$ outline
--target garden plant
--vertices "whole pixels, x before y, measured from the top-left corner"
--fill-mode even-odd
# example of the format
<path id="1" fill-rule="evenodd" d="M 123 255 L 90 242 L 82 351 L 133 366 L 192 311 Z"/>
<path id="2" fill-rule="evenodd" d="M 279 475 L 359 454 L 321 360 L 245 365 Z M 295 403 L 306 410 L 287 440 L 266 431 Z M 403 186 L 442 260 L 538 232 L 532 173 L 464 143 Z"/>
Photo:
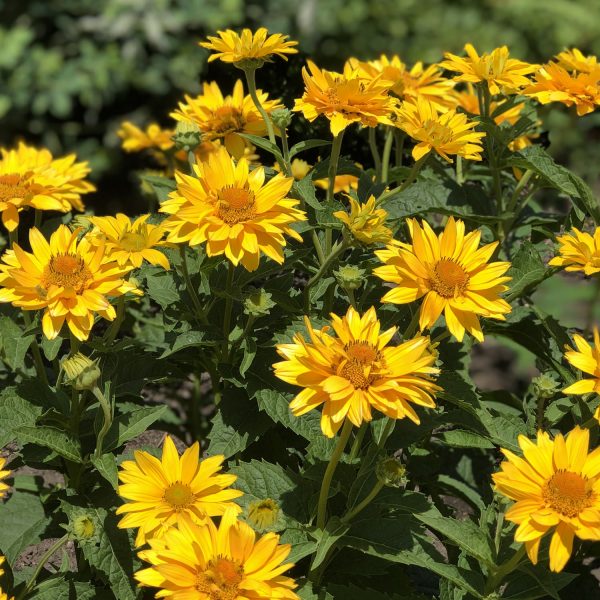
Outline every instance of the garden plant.
<path id="1" fill-rule="evenodd" d="M 149 207 L 143 216 L 93 214 L 85 205 L 90 167 L 74 155 L 56 156 L 23 140 L 0 150 L 0 211 L 8 245 L 0 256 L 0 534 L 1 600 L 172 598 L 178 600 L 340 599 L 443 600 L 557 598 L 589 576 L 600 545 L 600 333 L 592 321 L 586 330 L 569 330 L 535 304 L 534 291 L 550 277 L 569 285 L 564 270 L 600 287 L 600 205 L 586 182 L 551 158 L 538 111 L 541 104 L 585 118 L 600 105 L 600 64 L 575 48 L 559 51 L 542 66 L 513 58 L 506 46 L 480 53 L 468 42 L 461 56 L 447 52 L 438 63 L 406 65 L 397 54 L 366 60 L 349 57 L 336 73 L 307 60 L 302 72 L 304 91 L 291 107 L 271 95 L 260 71 L 266 62 L 285 61 L 299 50 L 296 41 L 263 29 L 219 32 L 200 42 L 214 60 L 238 77 L 231 89 L 206 80 L 199 95 L 185 95 L 172 110 L 173 128 L 124 121 L 119 131 L 124 152 L 145 152 L 150 169 L 138 177 Z M 534 355 L 538 374 L 521 394 L 480 389 L 471 377 L 472 351 L 488 337 L 507 340 Z M 291 125 L 309 130 L 315 120 L 327 124 L 328 136 L 289 143 Z M 360 165 L 346 148 L 368 147 L 369 161 Z"/>

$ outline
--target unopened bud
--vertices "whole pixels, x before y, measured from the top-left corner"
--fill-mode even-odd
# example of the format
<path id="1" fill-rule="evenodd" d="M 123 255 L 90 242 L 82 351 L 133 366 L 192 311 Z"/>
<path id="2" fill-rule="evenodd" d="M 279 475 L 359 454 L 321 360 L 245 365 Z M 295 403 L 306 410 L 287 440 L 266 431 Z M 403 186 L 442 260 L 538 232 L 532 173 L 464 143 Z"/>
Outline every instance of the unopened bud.
<path id="1" fill-rule="evenodd" d="M 273 110 L 270 115 L 271 119 L 275 126 L 281 129 L 285 129 L 291 124 L 292 118 L 292 114 L 290 110 L 286 108 L 279 108 Z"/>
<path id="2" fill-rule="evenodd" d="M 101 375 L 101 371 L 96 360 L 92 360 L 80 353 L 78 353 L 67 358 L 62 361 L 62 368 L 66 376 L 66 383 L 74 388 L 78 390 L 90 390 L 94 388 Z"/>
<path id="3" fill-rule="evenodd" d="M 73 532 L 78 538 L 85 539 L 90 539 L 94 535 L 96 531 L 96 527 L 92 519 L 89 516 L 84 515 L 77 517 L 73 523 Z"/>
<path id="4" fill-rule="evenodd" d="M 376 467 L 376 475 L 379 481 L 389 487 L 403 487 L 407 484 L 408 480 L 405 466 L 397 459 L 393 457 L 388 457 L 379 462 Z"/>
<path id="5" fill-rule="evenodd" d="M 194 123 L 186 121 L 178 121 L 174 134 L 172 138 L 178 151 L 179 150 L 183 150 L 187 152 L 192 151 L 201 143 L 201 132 L 198 126 Z"/>
<path id="6" fill-rule="evenodd" d="M 261 288 L 250 293 L 244 300 L 244 312 L 249 315 L 256 317 L 267 315 L 270 313 L 270 309 L 274 307 L 276 303 L 271 300 L 272 295 Z"/>
<path id="7" fill-rule="evenodd" d="M 277 523 L 281 514 L 281 510 L 279 504 L 274 500 L 270 498 L 255 501 L 251 503 L 248 508 L 248 521 L 252 526 L 260 532 L 267 530 L 273 530 Z"/>
<path id="8" fill-rule="evenodd" d="M 551 375 L 543 373 L 543 374 L 533 378 L 531 384 L 533 392 L 537 398 L 548 399 L 554 396 L 557 392 L 559 388 L 559 383 L 553 379 Z"/>
<path id="9" fill-rule="evenodd" d="M 96 538 L 102 530 L 102 525 L 95 514 L 83 508 L 73 507 L 69 515 L 69 523 L 61 526 L 70 533 L 73 538 L 79 542 L 88 542 Z"/>
<path id="10" fill-rule="evenodd" d="M 339 285 L 344 289 L 355 290 L 361 287 L 365 280 L 365 271 L 362 269 L 354 265 L 343 265 L 336 271 L 333 272 Z"/>

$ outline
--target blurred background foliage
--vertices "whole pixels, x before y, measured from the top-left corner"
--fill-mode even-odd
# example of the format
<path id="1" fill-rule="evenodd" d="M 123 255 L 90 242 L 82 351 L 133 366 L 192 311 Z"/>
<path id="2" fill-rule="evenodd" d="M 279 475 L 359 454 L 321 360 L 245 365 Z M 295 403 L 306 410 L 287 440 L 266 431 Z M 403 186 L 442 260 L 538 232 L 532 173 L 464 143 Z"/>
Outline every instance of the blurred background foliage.
<path id="1" fill-rule="evenodd" d="M 74 151 L 91 162 L 99 191 L 89 203 L 106 211 L 123 210 L 134 212 L 139 200 L 131 171 L 143 165 L 139 157 L 122 154 L 115 131 L 125 118 L 142 125 L 153 119 L 166 126 L 174 125 L 167 115 L 184 93 L 199 93 L 201 79 L 215 79 L 227 87 L 238 75 L 233 68 L 228 71 L 221 65 L 206 67 L 207 52 L 195 42 L 219 28 L 264 25 L 271 30 L 284 32 L 299 40 L 301 49 L 325 67 L 338 68 L 350 54 L 367 60 L 383 52 L 400 54 L 406 61 L 438 62 L 444 50 L 459 52 L 468 40 L 484 51 L 506 43 L 516 57 L 541 63 L 562 49 L 576 45 L 585 52 L 600 55 L 600 2 L 594 0 L 397 0 L 141 0 L 0 0 L 0 143 L 5 146 L 22 139 L 46 145 L 55 153 Z M 554 156 L 598 187 L 600 113 L 579 118 L 562 106 L 543 110 Z M 301 90 L 300 69 L 306 57 L 300 56 L 287 63 L 280 61 L 259 72 L 259 85 L 283 96 L 288 105 Z"/>

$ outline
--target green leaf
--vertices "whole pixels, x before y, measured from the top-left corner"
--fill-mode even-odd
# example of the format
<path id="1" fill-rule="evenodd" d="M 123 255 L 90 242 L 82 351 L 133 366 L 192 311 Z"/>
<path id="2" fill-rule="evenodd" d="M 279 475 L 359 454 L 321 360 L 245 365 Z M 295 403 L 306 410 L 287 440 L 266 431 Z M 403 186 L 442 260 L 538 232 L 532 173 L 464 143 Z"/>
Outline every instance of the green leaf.
<path id="1" fill-rule="evenodd" d="M 281 163 L 285 162 L 281 153 L 280 149 L 274 144 L 268 140 L 264 138 L 255 135 L 249 134 L 240 134 L 239 135 L 244 138 L 248 140 L 254 145 L 265 150 L 271 154 Z"/>
<path id="2" fill-rule="evenodd" d="M 286 562 L 290 562 L 296 564 L 301 559 L 314 553 L 317 545 L 315 540 L 310 538 L 308 534 L 304 529 L 291 527 L 287 527 L 280 537 L 280 544 L 291 544 L 291 551 L 289 556 L 287 557 Z"/>
<path id="3" fill-rule="evenodd" d="M 331 145 L 331 141 L 327 140 L 313 139 L 299 142 L 295 144 L 290 148 L 289 152 L 289 156 L 290 160 L 297 154 L 304 151 L 318 147 L 328 146 Z"/>
<path id="4" fill-rule="evenodd" d="M 49 361 L 53 361 L 57 357 L 62 345 L 64 339 L 58 335 L 54 340 L 49 340 L 43 335 L 42 340 L 40 345 L 45 357 Z"/>
<path id="5" fill-rule="evenodd" d="M 31 600 L 99 600 L 103 599 L 108 600 L 111 596 L 109 591 L 103 592 L 93 587 L 91 583 L 78 581 L 74 581 L 71 579 L 66 579 L 64 574 L 59 574 L 43 581 L 37 585 L 33 594 L 27 596 Z"/>
<path id="6" fill-rule="evenodd" d="M 13 430 L 17 440 L 22 444 L 30 443 L 49 448 L 61 456 L 71 461 L 80 463 L 82 462 L 80 442 L 65 432 L 50 426 L 21 426 Z"/>
<path id="7" fill-rule="evenodd" d="M 318 200 L 315 193 L 315 187 L 310 177 L 304 177 L 302 180 L 293 183 L 292 192 L 299 197 L 309 206 L 318 211 L 323 210 L 325 206 L 324 203 Z"/>
<path id="8" fill-rule="evenodd" d="M 184 349 L 209 345 L 215 345 L 215 341 L 209 341 L 206 331 L 189 331 L 177 335 L 174 340 L 170 348 L 166 349 L 160 357 L 161 359 L 172 355 L 179 351 Z"/>
<path id="9" fill-rule="evenodd" d="M 573 581 L 578 575 L 563 572 L 559 573 L 553 573 L 548 570 L 547 566 L 543 565 L 539 565 L 535 566 L 527 564 L 523 564 L 508 577 L 508 584 L 503 594 L 502 598 L 506 600 L 536 600 L 542 598 L 552 598 L 556 600 L 561 600 L 560 590 Z"/>
<path id="10" fill-rule="evenodd" d="M 120 415 L 115 418 L 106 436 L 104 443 L 105 452 L 110 452 L 114 450 L 147 430 L 152 424 L 160 419 L 167 409 L 167 405 L 159 405 L 159 406 L 143 408 L 126 414 Z"/>
<path id="11" fill-rule="evenodd" d="M 174 277 L 172 272 L 165 271 L 157 268 L 154 272 L 147 269 L 146 276 L 147 290 L 149 297 L 164 309 L 168 308 L 179 301 L 180 297 Z"/>
<path id="12" fill-rule="evenodd" d="M 116 491 L 118 487 L 118 470 L 115 456 L 112 454 L 104 454 L 101 456 L 96 458 L 92 458 L 91 461 L 100 474 L 106 479 Z"/>
<path id="13" fill-rule="evenodd" d="M 24 360 L 28 350 L 35 337 L 35 333 L 24 334 L 20 327 L 9 317 L 5 316 L 0 316 L 0 356 L 5 363 L 13 370 L 24 370 Z"/>
<path id="14" fill-rule="evenodd" d="M 25 492 L 15 491 L 11 495 L 8 501 L 0 505 L 0 521 L 3 525 L 0 529 L 0 552 L 5 555 L 9 563 L 12 567 L 15 561 L 24 549 L 31 545 L 38 543 L 50 520 L 46 516 L 39 496 Z"/>
<path id="15" fill-rule="evenodd" d="M 169 193 L 176 189 L 176 183 L 174 180 L 155 175 L 143 174 L 139 176 L 141 181 L 147 184 L 151 187 L 160 203 L 164 202 L 168 197 Z"/>
<path id="16" fill-rule="evenodd" d="M 349 530 L 349 524 L 343 523 L 338 517 L 334 516 L 327 521 L 325 530 L 322 531 L 318 530 L 313 533 L 317 536 L 317 547 L 312 564 L 313 569 L 321 565 L 331 550 Z"/>
<path id="17" fill-rule="evenodd" d="M 447 446 L 458 448 L 480 448 L 485 449 L 494 448 L 494 444 L 484 437 L 474 432 L 457 429 L 444 432 L 439 435 L 439 437 Z"/>
<path id="18" fill-rule="evenodd" d="M 507 283 L 510 289 L 505 299 L 509 302 L 527 293 L 531 293 L 535 287 L 553 273 L 553 269 L 547 269 L 536 248 L 530 241 L 523 240 L 517 252 L 512 261 L 512 265 L 507 274 L 513 279 Z"/>
<path id="19" fill-rule="evenodd" d="M 10 442 L 16 440 L 16 435 L 15 430 L 22 426 L 35 426 L 38 417 L 42 414 L 42 408 L 33 404 L 19 395 L 16 389 L 12 387 L 4 390 L 0 394 L 0 447 L 4 447 Z"/>

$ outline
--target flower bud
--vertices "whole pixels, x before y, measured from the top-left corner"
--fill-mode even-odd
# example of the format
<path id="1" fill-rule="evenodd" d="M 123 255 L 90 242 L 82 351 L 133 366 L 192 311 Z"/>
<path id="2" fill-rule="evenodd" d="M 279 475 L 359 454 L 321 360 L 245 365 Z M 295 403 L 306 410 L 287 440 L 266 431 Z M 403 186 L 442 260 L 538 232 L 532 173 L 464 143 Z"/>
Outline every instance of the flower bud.
<path id="1" fill-rule="evenodd" d="M 102 529 L 102 525 L 95 514 L 83 508 L 77 507 L 73 507 L 69 515 L 69 523 L 61 526 L 78 542 L 89 542 L 98 536 Z"/>
<path id="2" fill-rule="evenodd" d="M 101 371 L 98 365 L 98 360 L 94 361 L 80 353 L 78 353 L 63 360 L 61 365 L 66 377 L 66 383 L 78 390 L 90 390 L 94 388 L 101 375 Z"/>
<path id="3" fill-rule="evenodd" d="M 379 461 L 376 467 L 376 475 L 379 481 L 380 481 L 389 487 L 402 487 L 406 485 L 408 481 L 406 474 L 406 468 L 399 460 L 393 457 L 389 457 Z"/>
<path id="4" fill-rule="evenodd" d="M 363 284 L 365 280 L 365 271 L 362 269 L 354 265 L 343 265 L 336 271 L 333 272 L 339 285 L 344 289 L 355 290 L 360 288 Z"/>
<path id="5" fill-rule="evenodd" d="M 264 316 L 269 314 L 271 308 L 275 306 L 275 302 L 270 299 L 272 295 L 261 288 L 250 293 L 244 300 L 244 312 L 249 315 L 256 317 Z"/>
<path id="6" fill-rule="evenodd" d="M 195 123 L 184 121 L 178 121 L 175 132 L 172 138 L 178 151 L 179 150 L 183 150 L 187 152 L 192 151 L 201 143 L 201 131 Z"/>
<path id="7" fill-rule="evenodd" d="M 292 118 L 292 114 L 290 110 L 286 108 L 279 108 L 272 111 L 270 115 L 271 119 L 275 126 L 281 129 L 285 129 L 291 124 Z"/>
<path id="8" fill-rule="evenodd" d="M 557 392 L 559 387 L 559 383 L 553 379 L 551 375 L 544 373 L 532 379 L 531 386 L 533 392 L 537 398 L 548 399 L 554 396 Z"/>
<path id="9" fill-rule="evenodd" d="M 274 500 L 270 498 L 254 501 L 248 507 L 248 521 L 252 527 L 256 529 L 260 532 L 267 530 L 272 530 L 277 523 L 281 514 L 281 510 L 279 504 Z"/>
<path id="10" fill-rule="evenodd" d="M 96 531 L 96 527 L 94 522 L 89 516 L 85 515 L 81 515 L 74 520 L 72 527 L 73 532 L 77 538 L 82 539 L 90 539 L 94 535 Z"/>

